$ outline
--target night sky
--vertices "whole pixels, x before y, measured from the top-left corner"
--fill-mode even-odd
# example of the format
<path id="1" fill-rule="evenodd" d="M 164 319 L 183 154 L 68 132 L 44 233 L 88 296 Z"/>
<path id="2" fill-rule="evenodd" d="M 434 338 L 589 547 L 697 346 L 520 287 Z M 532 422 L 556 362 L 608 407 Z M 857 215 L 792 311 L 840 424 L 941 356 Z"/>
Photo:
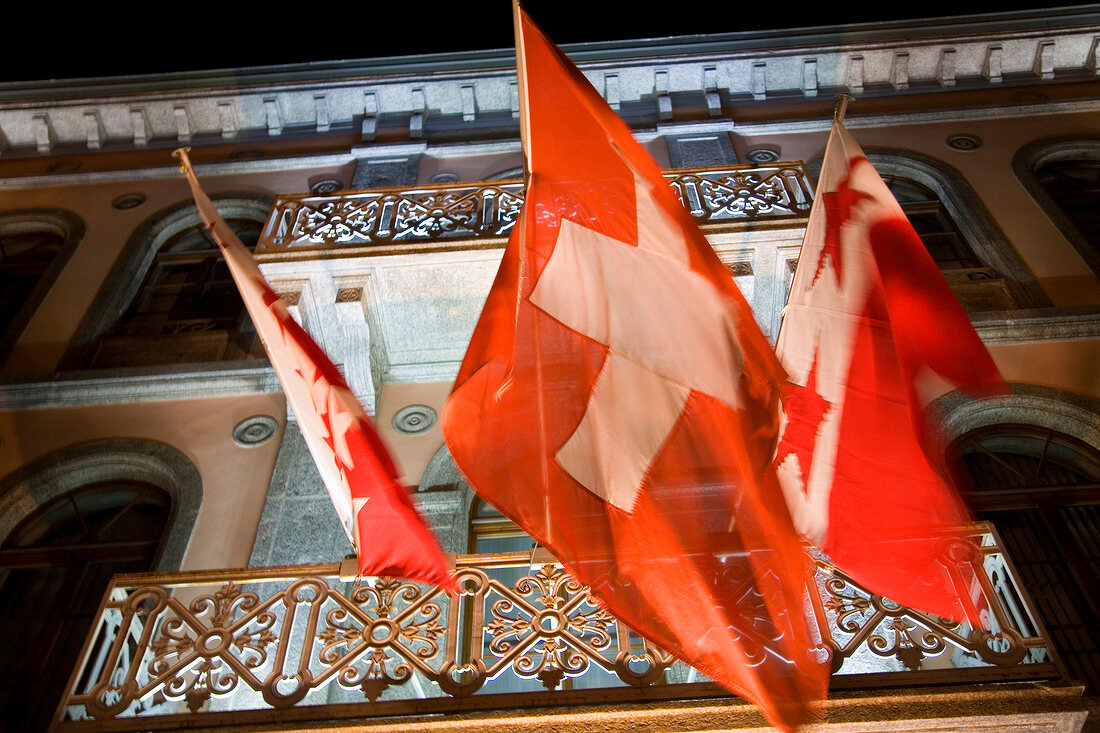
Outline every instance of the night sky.
<path id="1" fill-rule="evenodd" d="M 0 49 L 0 81 L 35 80 L 235 68 L 319 61 L 503 48 L 512 46 L 511 12 L 509 0 L 415 1 L 340 3 L 300 2 L 278 11 L 257 4 L 246 8 L 223 2 L 215 11 L 202 4 L 181 2 L 146 5 L 100 5 L 62 19 L 53 17 L 36 2 L 5 11 L 6 41 Z M 582 42 L 864 23 L 1039 7 L 1039 1 L 977 0 L 970 2 L 885 2 L 858 10 L 845 10 L 854 4 L 835 0 L 795 11 L 788 6 L 761 0 L 671 3 L 667 14 L 642 13 L 635 2 L 588 0 L 527 0 L 523 6 L 558 44 Z M 155 23 L 141 18 L 164 12 L 169 19 Z"/>

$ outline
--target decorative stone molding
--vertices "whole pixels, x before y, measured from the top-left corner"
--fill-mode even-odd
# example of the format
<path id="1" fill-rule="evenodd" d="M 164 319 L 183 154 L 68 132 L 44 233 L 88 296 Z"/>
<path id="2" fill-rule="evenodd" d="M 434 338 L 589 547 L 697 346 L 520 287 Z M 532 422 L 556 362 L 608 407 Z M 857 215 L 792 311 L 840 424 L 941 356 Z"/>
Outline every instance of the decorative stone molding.
<path id="1" fill-rule="evenodd" d="M 1026 425 L 1050 429 L 1094 446 L 1100 445 L 1100 400 L 1038 385 L 1011 384 L 1011 394 L 975 399 L 957 392 L 946 395 L 930 405 L 928 411 L 937 417 L 942 429 L 941 437 L 944 448 L 967 433 L 983 428 L 1007 424 Z"/>
<path id="2" fill-rule="evenodd" d="M 0 385 L 0 408 L 11 410 L 21 409 L 52 408 L 131 403 L 135 402 L 218 397 L 262 393 L 280 392 L 281 388 L 273 371 L 266 360 L 250 360 L 242 362 L 222 362 L 175 367 L 139 368 L 70 373 L 63 379 L 23 382 Z"/>
<path id="3" fill-rule="evenodd" d="M 398 410 L 394 415 L 391 421 L 393 428 L 398 432 L 404 435 L 417 435 L 427 432 L 438 422 L 438 416 L 435 410 L 428 406 L 416 404 L 418 405 L 409 405 Z"/>
<path id="4" fill-rule="evenodd" d="M 971 316 L 973 325 L 985 344 L 1009 344 L 1045 341 L 1061 341 L 1100 338 L 1100 307 L 1079 307 L 1049 308 L 1000 312 L 976 313 Z"/>
<path id="5" fill-rule="evenodd" d="M 251 134 L 267 137 L 361 130 L 364 141 L 374 140 L 382 118 L 407 120 L 410 139 L 432 139 L 434 119 L 444 126 L 495 127 L 515 109 L 515 73 L 510 50 L 471 53 L 458 60 L 450 55 L 328 63 L 324 68 L 252 69 L 233 75 L 180 73 L 175 81 L 180 90 L 162 91 L 164 77 L 139 77 L 119 82 L 112 97 L 99 96 L 92 81 L 50 86 L 48 101 L 32 84 L 16 84 L 0 90 L 0 132 L 11 149 L 49 154 L 70 144 L 92 150 L 137 148 L 157 142 L 202 144 Z M 759 101 L 791 94 L 810 96 L 843 90 L 892 94 L 1016 84 L 1042 84 L 1095 76 L 1095 13 L 1070 9 L 1038 18 L 1010 13 L 964 29 L 887 23 L 850 29 L 842 37 L 832 28 L 810 37 L 776 33 L 723 34 L 710 37 L 575 45 L 565 48 L 611 104 L 646 103 L 653 122 L 671 117 L 675 100 L 695 95 L 715 117 L 730 100 L 749 96 Z M 214 94 L 194 95 L 195 89 L 214 90 Z"/>
<path id="6" fill-rule="evenodd" d="M 271 439 L 276 433 L 278 429 L 278 421 L 269 416 L 261 415 L 248 418 L 237 425 L 232 432 L 234 442 L 245 447 L 251 447 L 260 445 Z"/>

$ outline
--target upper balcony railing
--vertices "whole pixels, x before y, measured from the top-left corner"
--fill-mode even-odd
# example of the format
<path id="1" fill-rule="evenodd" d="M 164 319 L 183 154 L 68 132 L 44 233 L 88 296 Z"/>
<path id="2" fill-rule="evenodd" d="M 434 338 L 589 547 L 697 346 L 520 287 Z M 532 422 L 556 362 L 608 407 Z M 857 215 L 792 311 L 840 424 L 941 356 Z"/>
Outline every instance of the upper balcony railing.
<path id="1" fill-rule="evenodd" d="M 460 596 L 390 578 L 357 585 L 339 580 L 337 565 L 123 576 L 113 579 L 55 724 L 55 731 L 130 730 L 159 730 L 190 726 L 243 725 L 277 719 L 290 722 L 508 707 L 519 704 L 647 699 L 675 699 L 728 694 L 681 662 L 637 636 L 594 604 L 587 591 L 554 562 L 536 563 L 526 554 L 463 556 L 457 562 Z M 862 589 L 820 555 L 814 556 L 816 575 L 807 585 L 807 605 L 816 621 L 821 658 L 831 662 L 834 688 L 1053 678 L 1060 676 L 1049 642 L 991 526 L 977 523 L 953 556 L 985 567 L 969 591 L 989 630 L 976 629 L 901 606 Z"/>
<path id="2" fill-rule="evenodd" d="M 524 198 L 523 182 L 513 180 L 363 191 L 348 191 L 330 195 L 278 196 L 256 248 L 257 254 L 373 247 L 383 245 L 463 239 L 505 238 L 517 220 Z M 804 216 L 809 210 L 813 191 L 802 162 L 729 167 L 724 169 L 685 169 L 666 173 L 670 185 L 693 216 L 702 223 L 719 223 Z"/>

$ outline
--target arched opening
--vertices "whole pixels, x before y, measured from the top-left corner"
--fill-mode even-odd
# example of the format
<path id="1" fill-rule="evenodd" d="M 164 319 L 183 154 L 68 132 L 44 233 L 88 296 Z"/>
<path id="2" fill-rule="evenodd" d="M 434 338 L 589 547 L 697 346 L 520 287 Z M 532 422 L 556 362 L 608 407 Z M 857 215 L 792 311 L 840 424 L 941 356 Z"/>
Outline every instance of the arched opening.
<path id="1" fill-rule="evenodd" d="M 239 294 L 217 245 L 204 225 L 196 223 L 173 234 L 159 249 L 134 300 L 119 322 L 119 330 L 131 335 L 159 336 L 200 331 L 238 331 L 241 320 L 247 320 Z M 253 250 L 260 235 L 262 223 L 251 219 L 233 218 L 226 222 L 249 250 Z M 246 353 L 242 345 L 237 346 Z"/>
<path id="2" fill-rule="evenodd" d="M 1037 140 L 1022 147 L 1013 158 L 1012 167 L 1021 184 L 1095 275 L 1100 276 L 1100 139 L 1071 137 Z"/>
<path id="3" fill-rule="evenodd" d="M 1054 160 L 1041 165 L 1034 171 L 1035 179 L 1062 211 L 1096 255 L 1100 256 L 1100 160 L 1071 159 L 1067 160 Z"/>
<path id="4" fill-rule="evenodd" d="M 868 150 L 867 155 L 897 199 L 962 305 L 969 312 L 1008 310 L 1048 306 L 1050 301 L 982 201 L 958 171 L 939 160 L 907 151 Z"/>
<path id="5" fill-rule="evenodd" d="M 33 230 L 7 233 L 0 232 L 0 333 L 7 330 L 19 309 L 34 290 L 65 243 L 65 239 L 60 232 L 48 230 Z"/>
<path id="6" fill-rule="evenodd" d="M 1100 690 L 1100 452 L 1085 443 L 1051 429 L 1024 425 L 995 425 L 968 433 L 955 442 L 953 449 L 961 461 L 968 498 L 978 517 L 994 524 L 1057 649 L 1071 676 L 1085 683 L 1091 695 Z"/>
<path id="7" fill-rule="evenodd" d="M 100 342 L 92 367 L 107 367 L 243 359 L 263 355 L 260 342 L 219 248 L 202 222 L 197 220 L 181 227 L 172 227 L 170 234 L 156 252 L 141 284 L 126 310 Z M 232 217 L 225 220 L 249 250 L 254 249 L 262 228 L 262 220 L 245 217 Z"/>
<path id="8" fill-rule="evenodd" d="M 525 532 L 482 499 L 475 498 L 471 509 L 469 538 L 470 542 L 469 552 L 475 554 L 483 554 L 522 551 L 526 552 L 531 550 L 534 540 Z"/>
<path id="9" fill-rule="evenodd" d="M 75 250 L 84 233 L 84 226 L 78 217 L 67 212 L 55 210 L 33 210 L 0 215 L 0 359 L 4 358 L 15 344 Z"/>
<path id="10" fill-rule="evenodd" d="M 147 571 L 153 567 L 171 514 L 171 500 L 167 492 L 150 484 L 134 481 L 107 481 L 81 487 L 57 496 L 23 519 L 0 544 L 0 625 L 5 631 L 5 650 L 0 656 L 0 708 L 4 709 L 11 730 L 46 730 L 89 631 L 110 577 L 114 574 Z"/>
<path id="11" fill-rule="evenodd" d="M 884 175 L 883 180 L 900 205 L 934 261 L 941 270 L 949 270 L 981 268 L 983 264 L 973 252 L 950 213 L 939 198 L 931 189 L 916 182 L 898 176 Z"/>
<path id="12" fill-rule="evenodd" d="M 191 202 L 157 214 L 136 230 L 86 315 L 63 362 L 62 369 L 110 368 L 194 363 L 255 358 L 264 355 L 261 345 L 218 248 Z M 269 202 L 251 197 L 225 197 L 215 200 L 215 205 L 248 249 L 254 249 L 270 207 Z"/>

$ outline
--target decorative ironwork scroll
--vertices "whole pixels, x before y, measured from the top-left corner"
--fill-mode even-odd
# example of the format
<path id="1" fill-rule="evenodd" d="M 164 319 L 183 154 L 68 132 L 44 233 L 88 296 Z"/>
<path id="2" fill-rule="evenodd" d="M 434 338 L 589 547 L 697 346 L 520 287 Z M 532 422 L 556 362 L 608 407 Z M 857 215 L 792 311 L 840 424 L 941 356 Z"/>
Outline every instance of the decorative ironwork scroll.
<path id="1" fill-rule="evenodd" d="M 166 728 L 181 715 L 241 715 L 256 711 L 358 702 L 357 715 L 384 714 L 396 705 L 471 701 L 483 693 L 552 694 L 563 689 L 648 687 L 695 681 L 697 674 L 625 628 L 589 596 L 588 590 L 555 564 L 530 564 L 527 554 L 459 557 L 456 596 L 417 584 L 381 577 L 359 586 L 340 582 L 331 566 L 119 577 L 110 590 L 63 709 L 57 730 L 80 730 L 112 720 L 141 717 L 143 728 Z M 815 555 L 816 577 L 808 586 L 808 602 L 818 620 L 823 656 L 830 658 L 836 682 L 848 675 L 952 675 L 958 681 L 992 678 L 1039 679 L 1058 675 L 1046 640 L 990 527 L 975 524 L 973 540 L 953 549 L 957 558 L 987 570 L 974 578 L 970 592 L 990 630 L 975 629 L 903 607 L 862 589 L 820 555 Z M 683 696 L 699 695 L 699 685 L 683 684 Z"/>
<path id="2" fill-rule="evenodd" d="M 257 253 L 304 249 L 323 249 L 445 239 L 497 237 L 506 236 L 517 219 L 523 202 L 521 183 L 511 182 L 498 185 L 452 186 L 438 188 L 348 192 L 327 196 L 291 196 L 278 198 L 257 248 Z"/>
<path id="3" fill-rule="evenodd" d="M 985 572 L 967 574 L 971 598 L 982 617 L 984 628 L 978 628 L 908 608 L 862 588 L 819 553 L 815 553 L 818 593 L 811 595 L 820 626 L 829 630 L 826 640 L 834 673 L 853 674 L 868 671 L 918 671 L 924 669 L 1004 667 L 1052 662 L 1048 641 L 1040 633 L 1028 603 L 1017 583 L 992 529 L 985 524 L 965 542 L 954 542 L 945 555 L 955 558 L 962 568 L 981 567 Z"/>
<path id="4" fill-rule="evenodd" d="M 255 250 L 260 253 L 359 247 L 453 239 L 505 238 L 518 218 L 523 202 L 523 185 L 518 181 L 493 183 L 457 184 L 437 187 L 344 192 L 331 195 L 282 196 L 278 198 Z M 801 163 L 779 164 L 760 166 L 741 166 L 723 170 L 695 169 L 668 173 L 669 183 L 693 216 L 703 223 L 797 216 L 807 214 L 813 193 Z"/>
<path id="5" fill-rule="evenodd" d="M 796 216 L 808 213 L 812 199 L 812 189 L 809 185 L 805 171 L 800 164 L 779 164 L 772 166 L 761 166 L 723 170 L 699 170 L 671 175 L 671 185 L 692 215 L 702 223 Z"/>

